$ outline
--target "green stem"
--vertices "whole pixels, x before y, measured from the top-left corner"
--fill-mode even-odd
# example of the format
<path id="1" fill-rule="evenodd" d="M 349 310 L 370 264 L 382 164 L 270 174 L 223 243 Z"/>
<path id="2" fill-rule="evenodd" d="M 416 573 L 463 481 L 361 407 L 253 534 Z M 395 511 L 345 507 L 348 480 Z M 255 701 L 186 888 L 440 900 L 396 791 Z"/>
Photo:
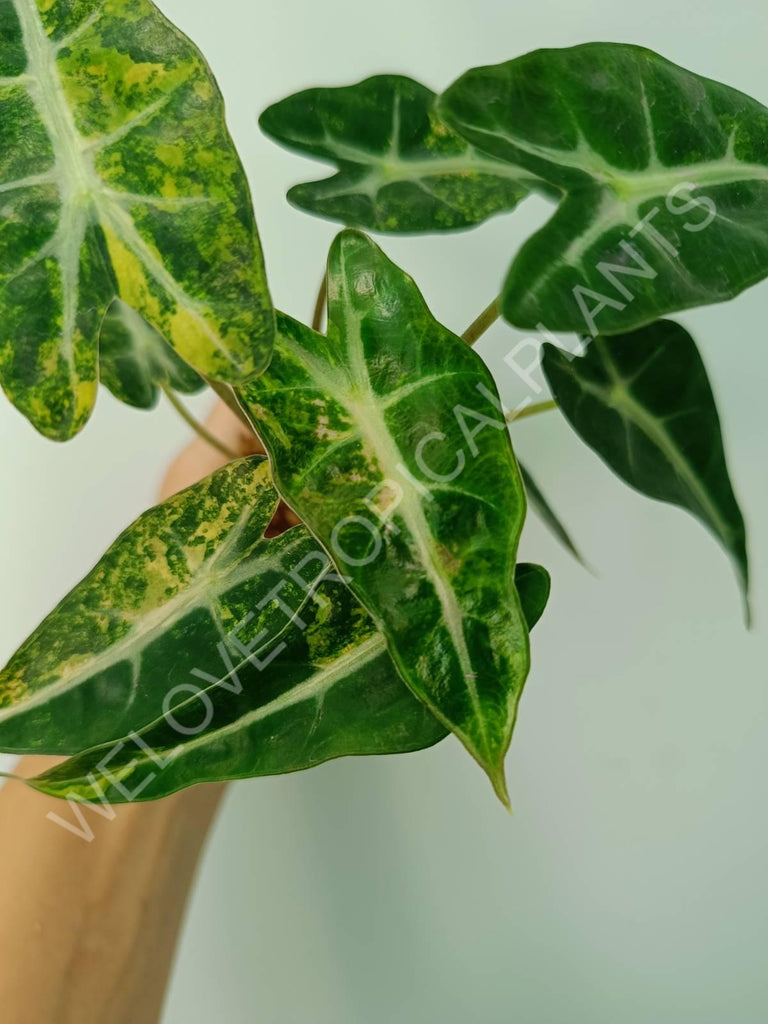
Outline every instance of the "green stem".
<path id="1" fill-rule="evenodd" d="M 321 283 L 314 309 L 312 321 L 312 329 L 318 333 L 322 331 L 323 321 L 327 296 L 327 276 L 324 275 Z"/>
<path id="2" fill-rule="evenodd" d="M 507 414 L 506 419 L 508 423 L 510 423 L 558 408 L 557 402 L 553 400 L 548 400 L 536 404 L 530 405 L 518 411 L 514 410 Z"/>
<path id="3" fill-rule="evenodd" d="M 463 340 L 471 346 L 499 319 L 501 312 L 498 299 L 495 299 L 477 318 L 466 330 L 462 336 Z"/>
<path id="4" fill-rule="evenodd" d="M 252 424 L 241 406 L 237 398 L 234 389 L 229 385 L 206 377 L 204 378 L 209 386 L 236 416 L 247 430 L 255 435 Z"/>
<path id="5" fill-rule="evenodd" d="M 160 385 L 161 389 L 174 409 L 185 422 L 201 439 L 214 448 L 230 460 L 238 458 L 237 454 L 217 438 L 190 413 L 167 383 Z"/>

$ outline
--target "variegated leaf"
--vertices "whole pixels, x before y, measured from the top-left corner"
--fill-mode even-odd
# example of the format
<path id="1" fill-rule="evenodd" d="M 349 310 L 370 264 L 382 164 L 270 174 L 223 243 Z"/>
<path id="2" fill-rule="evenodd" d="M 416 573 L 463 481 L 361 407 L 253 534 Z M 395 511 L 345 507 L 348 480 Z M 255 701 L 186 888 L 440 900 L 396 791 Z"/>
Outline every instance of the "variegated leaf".
<path id="1" fill-rule="evenodd" d="M 208 666 L 223 677 L 216 685 L 168 711 L 165 716 L 136 735 L 83 753 L 30 783 L 35 788 L 50 795 L 88 801 L 107 799 L 111 803 L 155 799 L 198 783 L 285 773 L 312 767 L 329 759 L 346 755 L 398 753 L 430 746 L 445 737 L 447 731 L 402 683 L 386 651 L 386 641 L 346 587 L 338 583 L 325 583 L 301 616 L 304 629 L 294 626 L 283 650 L 264 673 L 246 660 L 228 672 L 212 648 Z"/>
<path id="2" fill-rule="evenodd" d="M 133 736 L 85 752 L 28 783 L 43 793 L 76 801 L 117 803 L 156 799 L 198 783 L 277 774 L 308 768 L 330 759 L 348 755 L 400 753 L 427 747 L 444 738 L 447 732 L 422 703 L 415 698 L 401 680 L 387 651 L 386 640 L 348 590 L 337 582 L 325 582 L 283 639 L 286 645 L 264 673 L 246 659 L 232 669 L 218 665 L 218 681 Z M 516 577 L 529 629 L 539 620 L 549 596 L 549 576 L 539 565 L 518 565 Z"/>
<path id="3" fill-rule="evenodd" d="M 0 8 L 0 381 L 8 396 L 44 435 L 60 441 L 74 435 L 87 420 L 96 396 L 98 335 L 104 313 L 117 295 L 158 329 L 184 359 L 206 375 L 238 383 L 261 371 L 269 359 L 274 323 L 246 179 L 225 125 L 221 97 L 209 68 L 195 47 L 146 0 L 4 0 Z"/>
<path id="4" fill-rule="evenodd" d="M 379 75 L 347 87 L 310 89 L 291 96 L 265 110 L 260 119 L 260 127 L 270 136 L 290 149 L 336 164 L 339 172 L 329 178 L 292 187 L 287 198 L 299 208 L 350 225 L 378 231 L 407 233 L 455 229 L 477 224 L 498 212 L 512 210 L 528 193 L 527 172 L 481 154 L 438 118 L 435 107 L 436 94 L 416 81 L 397 75 Z"/>
<path id="5" fill-rule="evenodd" d="M 156 405 L 161 388 L 168 387 L 183 394 L 194 394 L 206 386 L 201 377 L 171 348 L 160 334 L 129 306 L 118 299 L 110 307 L 101 330 L 99 345 L 100 380 L 116 398 L 136 408 L 151 409 Z"/>
<path id="6" fill-rule="evenodd" d="M 268 371 L 240 392 L 272 459 L 277 489 L 328 550 L 355 593 L 387 637 L 395 664 L 410 688 L 461 741 L 487 771 L 501 799 L 507 800 L 503 766 L 529 664 L 528 635 L 514 583 L 516 552 L 525 513 L 525 495 L 493 380 L 477 353 L 434 320 L 413 281 L 387 258 L 368 237 L 346 230 L 333 242 L 328 265 L 328 337 L 279 314 L 277 347 Z"/>
<path id="7" fill-rule="evenodd" d="M 439 104 L 441 116 L 472 143 L 492 156 L 526 168 L 563 194 L 553 218 L 525 244 L 513 263 L 502 292 L 504 317 L 519 327 L 609 334 L 632 330 L 670 312 L 730 299 L 768 274 L 768 108 L 736 90 L 687 71 L 644 48 L 624 44 L 592 43 L 561 50 L 539 50 L 504 64 L 470 70 L 445 92 Z"/>
<path id="8" fill-rule="evenodd" d="M 748 562 L 744 521 L 730 481 L 716 405 L 704 364 L 693 339 L 683 327 L 671 321 L 661 321 L 629 334 L 594 338 L 582 357 L 572 357 L 548 343 L 544 346 L 543 369 L 558 404 L 578 435 L 625 481 L 645 495 L 685 508 L 707 526 L 733 558 L 746 599 L 748 588 Z"/>
<path id="9" fill-rule="evenodd" d="M 329 560 L 306 530 L 299 526 L 271 540 L 263 536 L 278 503 L 266 461 L 253 457 L 234 462 L 140 517 L 116 541 L 86 578 L 75 587 L 18 650 L 0 674 L 0 751 L 71 754 L 142 727 L 162 715 L 166 700 L 170 707 L 209 682 L 198 674 L 212 661 L 223 638 L 260 650 L 276 639 L 305 601 Z"/>

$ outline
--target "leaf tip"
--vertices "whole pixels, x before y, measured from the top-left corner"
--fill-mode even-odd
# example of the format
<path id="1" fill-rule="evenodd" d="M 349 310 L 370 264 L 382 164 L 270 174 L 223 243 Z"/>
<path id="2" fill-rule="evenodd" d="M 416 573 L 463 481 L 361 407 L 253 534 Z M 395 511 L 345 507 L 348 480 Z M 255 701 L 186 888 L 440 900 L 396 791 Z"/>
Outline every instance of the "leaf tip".
<path id="1" fill-rule="evenodd" d="M 380 251 L 378 246 L 374 243 L 370 236 L 360 229 L 353 227 L 345 227 L 337 234 L 332 243 L 331 250 L 335 250 L 342 253 L 348 250 L 353 253 L 357 251 L 362 251 L 368 253 Z"/>
<path id="2" fill-rule="evenodd" d="M 484 766 L 487 774 L 492 784 L 497 797 L 501 803 L 511 815 L 512 809 L 505 774 L 504 766 L 503 762 L 497 766 L 489 764 Z"/>
<path id="3" fill-rule="evenodd" d="M 752 631 L 754 625 L 752 607 L 749 592 L 745 587 L 743 591 L 743 612 L 745 629 L 748 631 Z"/>
<path id="4" fill-rule="evenodd" d="M 740 549 L 737 553 L 731 552 L 735 567 L 742 604 L 744 623 L 746 630 L 751 631 L 753 624 L 753 619 L 750 586 L 750 565 L 745 541 L 743 541 Z"/>

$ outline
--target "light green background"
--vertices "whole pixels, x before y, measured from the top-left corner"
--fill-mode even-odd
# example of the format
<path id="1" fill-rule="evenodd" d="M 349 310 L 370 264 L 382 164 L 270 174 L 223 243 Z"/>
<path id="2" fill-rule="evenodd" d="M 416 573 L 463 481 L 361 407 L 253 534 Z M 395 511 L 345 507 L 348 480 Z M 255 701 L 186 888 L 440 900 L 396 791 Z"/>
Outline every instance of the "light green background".
<path id="1" fill-rule="evenodd" d="M 240 784 L 232 791 L 207 855 L 182 945 L 164 1024 L 423 1024 L 688 1024 L 757 1024 L 767 1019 L 768 535 L 766 455 L 768 363 L 768 287 L 762 285 L 731 304 L 688 316 L 716 384 L 734 482 L 750 522 L 756 628 L 745 633 L 730 565 L 702 528 L 684 514 L 640 498 L 615 479 L 554 414 L 516 427 L 515 441 L 597 570 L 594 578 L 571 562 L 536 522 L 525 533 L 523 555 L 547 563 L 555 581 L 551 609 L 535 634 L 534 667 L 508 766 L 515 815 L 505 815 L 472 762 L 450 741 L 430 752 L 398 758 L 338 762 L 307 774 Z M 439 90 L 469 65 L 500 61 L 534 48 L 602 39 L 643 43 L 684 65 L 768 100 L 765 0 L 640 0 L 634 3 L 386 0 L 381 6 L 337 0 L 165 0 L 162 7 L 203 47 L 223 87 L 233 131 L 251 178 L 276 303 L 296 316 L 308 316 L 333 226 L 293 211 L 282 200 L 286 187 L 318 169 L 259 137 L 255 117 L 268 103 L 309 84 L 344 84 L 383 70 L 413 74 Z M 163 466 L 187 436 L 170 411 L 136 414 L 104 396 L 86 434 L 62 449 L 40 439 L 5 402 L 0 407 L 4 492 L 0 508 L 0 575 L 4 584 L 0 655 L 5 657 L 128 522 L 150 503 Z M 492 298 L 514 247 L 548 212 L 539 200 L 474 232 L 437 239 L 386 239 L 385 250 L 416 276 L 438 317 L 459 330 Z M 510 402 L 525 393 L 501 360 L 518 336 L 499 325 L 482 348 Z"/>

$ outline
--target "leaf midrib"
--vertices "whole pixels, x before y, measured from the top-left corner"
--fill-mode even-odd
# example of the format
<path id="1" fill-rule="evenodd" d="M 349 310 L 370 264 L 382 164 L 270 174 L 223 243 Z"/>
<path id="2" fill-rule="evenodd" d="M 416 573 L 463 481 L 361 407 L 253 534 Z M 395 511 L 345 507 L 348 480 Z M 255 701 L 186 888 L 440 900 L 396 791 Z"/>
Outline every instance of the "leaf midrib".
<path id="1" fill-rule="evenodd" d="M 176 621 L 197 608 L 208 611 L 218 626 L 213 601 L 254 577 L 255 573 L 252 555 L 245 559 L 237 571 L 220 577 L 210 572 L 213 562 L 234 545 L 233 535 L 237 532 L 234 526 L 232 531 L 204 569 L 199 571 L 192 583 L 168 601 L 137 618 L 138 626 L 132 626 L 115 644 L 96 654 L 83 654 L 83 664 L 68 675 L 63 675 L 53 683 L 42 686 L 17 703 L 0 710 L 0 723 L 24 714 L 32 708 L 48 702 L 92 679 L 125 660 L 135 666 L 138 660 L 150 644 L 165 631 L 169 623 Z M 259 572 L 281 567 L 285 556 L 306 538 L 302 535 L 292 544 L 283 548 L 279 558 L 266 560 L 259 559 Z M 221 579 L 223 585 L 215 586 L 217 578 Z"/>
<path id="2" fill-rule="evenodd" d="M 729 184 L 752 179 L 768 181 L 768 165 L 740 162 L 733 153 L 733 133 L 729 140 L 724 157 L 687 164 L 666 165 L 657 160 L 649 162 L 644 169 L 634 171 L 615 167 L 587 143 L 583 135 L 579 135 L 579 145 L 568 150 L 541 145 L 504 130 L 493 130 L 471 125 L 472 131 L 477 134 L 499 139 L 530 155 L 544 160 L 554 165 L 580 171 L 591 177 L 595 182 L 611 188 L 620 198 L 633 198 L 638 195 L 653 198 L 673 185 L 684 182 L 694 175 L 705 184 Z M 535 172 L 523 170 L 524 175 L 537 176 Z M 551 181 L 555 185 L 560 186 L 561 182 Z M 656 175 L 648 174 L 651 169 Z M 648 181 L 652 183 L 649 192 Z"/>
<path id="3" fill-rule="evenodd" d="M 79 267 L 80 253 L 87 229 L 89 200 L 99 185 L 94 169 L 81 156 L 81 139 L 63 92 L 56 68 L 56 48 L 47 37 L 35 0 L 13 0 L 21 26 L 28 67 L 25 83 L 50 140 L 54 161 L 51 171 L 58 187 L 61 205 L 60 220 L 51 242 L 51 251 L 56 253 L 60 267 L 62 294 L 62 351 L 69 368 L 70 386 L 75 394 L 77 390 L 74 344 L 79 293 Z"/>
<path id="4" fill-rule="evenodd" d="M 296 341 L 284 334 L 280 335 L 287 347 L 298 350 L 297 358 L 309 368 L 312 375 L 342 407 L 350 411 L 361 439 L 369 444 L 386 479 L 399 479 L 398 465 L 404 465 L 404 459 L 382 415 L 369 378 L 364 356 L 358 318 L 351 322 L 347 311 L 352 307 L 347 296 L 344 303 L 346 327 L 343 334 L 350 357 L 350 366 L 356 390 L 363 398 L 356 400 L 342 381 L 331 373 Z M 469 694 L 481 734 L 487 743 L 487 729 L 477 688 L 473 678 L 473 668 L 463 632 L 463 614 L 448 583 L 435 560 L 434 552 L 426 539 L 432 536 L 420 501 L 411 489 L 401 488 L 403 497 L 396 510 L 403 519 L 416 543 L 421 562 L 438 598 L 445 623 L 454 645 L 465 688 Z M 433 714 L 473 748 L 474 743 L 456 723 L 448 721 L 444 713 L 426 695 L 427 702 Z M 380 620 L 375 608 L 367 607 L 377 624 Z M 343 265 L 340 276 L 346 288 L 346 273 Z"/>
<path id="5" fill-rule="evenodd" d="M 602 364 L 610 377 L 613 387 L 602 387 L 598 384 L 578 377 L 579 387 L 603 401 L 608 406 L 615 409 L 624 421 L 640 430 L 665 456 L 674 470 L 690 489 L 711 523 L 723 538 L 732 537 L 733 530 L 723 519 L 721 513 L 713 503 L 695 471 L 658 418 L 649 413 L 632 395 L 626 382 L 613 362 L 600 338 L 593 342 L 601 357 Z M 569 366 L 567 371 L 576 377 L 573 367 Z"/>
<path id="6" fill-rule="evenodd" d="M 379 632 L 356 645 L 329 664 L 320 668 L 308 678 L 268 703 L 249 712 L 225 726 L 213 731 L 205 731 L 171 749 L 153 747 L 153 754 L 165 753 L 171 761 L 200 747 L 204 747 L 225 737 L 240 732 L 265 719 L 309 700 L 322 701 L 334 687 L 386 652 L 386 640 Z M 110 770 L 108 782 L 121 782 L 131 777 L 136 770 L 146 763 L 146 755 L 141 751 L 137 751 L 137 756 L 125 767 Z M 91 775 L 65 779 L 69 796 L 78 784 L 93 786 L 95 776 Z M 220 681 L 204 691 L 209 694 L 221 685 Z M 144 734 L 163 719 L 159 719 L 143 730 Z M 176 715 L 184 705 L 174 708 Z"/>
<path id="7" fill-rule="evenodd" d="M 322 155 L 324 159 L 332 163 L 345 162 L 367 167 L 370 173 L 369 177 L 379 176 L 382 185 L 401 180 L 416 180 L 420 178 L 471 171 L 507 178 L 536 178 L 533 173 L 508 162 L 484 156 L 470 146 L 464 154 L 423 158 L 405 156 L 398 150 L 380 153 L 363 149 L 347 143 L 341 142 L 326 134 L 322 140 L 304 140 L 295 136 L 290 137 L 291 142 L 306 148 L 322 145 L 330 153 Z"/>
<path id="8" fill-rule="evenodd" d="M 74 346 L 79 295 L 79 276 L 81 249 L 93 212 L 102 224 L 109 224 L 116 234 L 133 253 L 147 273 L 193 316 L 207 339 L 229 362 L 241 369 L 205 317 L 203 309 L 181 286 L 136 229 L 132 218 L 108 194 L 109 190 L 96 170 L 95 157 L 104 146 L 104 139 L 86 139 L 80 134 L 65 95 L 57 64 L 57 57 L 62 47 L 92 25 L 104 12 L 97 11 L 67 39 L 54 44 L 48 37 L 34 0 L 12 0 L 20 21 L 29 70 L 14 81 L 29 91 L 52 146 L 54 162 L 50 172 L 51 183 L 58 186 L 61 205 L 60 223 L 48 244 L 61 267 L 63 314 L 63 344 L 73 391 L 77 389 Z M 163 97 L 106 138 L 110 142 L 125 134 L 168 101 Z"/>
<path id="9" fill-rule="evenodd" d="M 184 753 L 241 730 L 297 704 L 313 699 L 319 700 L 337 684 L 386 651 L 386 641 L 382 634 L 377 632 L 366 640 L 356 645 L 329 664 L 320 668 L 311 676 L 266 704 L 249 712 L 240 718 L 216 731 L 203 733 L 183 745 Z M 215 683 L 210 689 L 216 689 L 219 684 Z"/>
<path id="10" fill-rule="evenodd" d="M 530 303 L 531 299 L 536 299 L 554 275 L 558 267 L 566 265 L 578 270 L 582 258 L 589 248 L 613 228 L 622 225 L 633 229 L 640 224 L 640 208 L 649 201 L 662 198 L 666 192 L 669 180 L 659 179 L 659 187 L 624 195 L 609 185 L 603 186 L 599 204 L 589 222 L 582 231 L 572 237 L 567 247 L 552 258 L 532 284 L 527 287 L 523 301 Z M 668 260 L 669 254 L 651 232 L 644 236 L 657 253 Z M 720 220 L 728 220 L 716 209 L 713 215 Z M 768 166 L 764 170 L 764 178 L 768 183 Z M 734 177 L 730 183 L 736 183 L 744 178 Z M 688 180 L 687 175 L 682 174 L 680 183 Z M 698 182 L 690 181 L 691 186 L 700 187 Z M 571 199 L 577 194 L 575 190 L 568 194 Z M 740 231 L 747 230 L 743 225 L 737 225 Z M 729 182 L 721 180 L 715 183 L 721 185 Z"/>

